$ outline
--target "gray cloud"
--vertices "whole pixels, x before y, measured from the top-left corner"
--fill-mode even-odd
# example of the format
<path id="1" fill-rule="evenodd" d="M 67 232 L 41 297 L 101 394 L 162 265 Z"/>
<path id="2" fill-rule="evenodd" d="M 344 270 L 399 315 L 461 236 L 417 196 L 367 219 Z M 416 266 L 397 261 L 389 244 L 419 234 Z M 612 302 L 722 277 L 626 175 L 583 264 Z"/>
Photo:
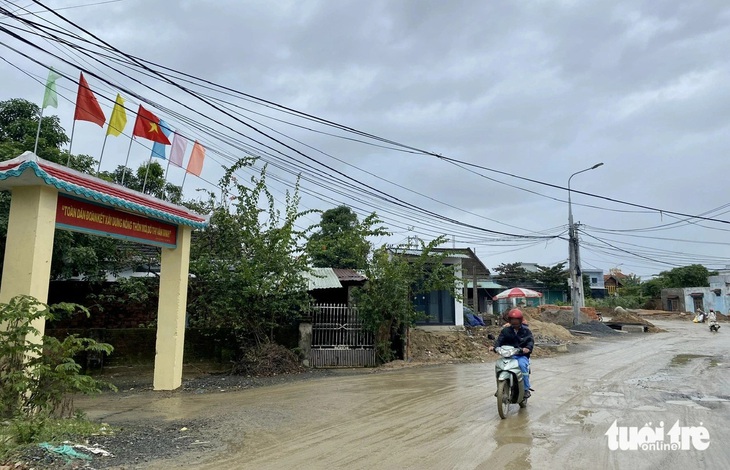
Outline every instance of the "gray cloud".
<path id="1" fill-rule="evenodd" d="M 725 49 L 730 40 L 730 7 L 725 2 L 541 1 L 532 2 L 410 1 L 207 1 L 161 2 L 127 0 L 105 6 L 66 10 L 66 14 L 127 52 L 373 133 L 475 163 L 564 186 L 571 173 L 603 160 L 605 167 L 574 179 L 574 188 L 689 213 L 699 213 L 726 203 L 723 176 L 730 144 L 730 66 Z M 275 128 L 353 164 L 456 207 L 463 207 L 462 212 L 407 192 L 302 147 L 308 154 L 390 193 L 443 214 L 497 230 L 517 231 L 468 213 L 472 212 L 533 231 L 567 224 L 565 204 L 497 184 L 438 160 L 363 146 L 269 122 Z M 611 212 L 576 206 L 576 214 L 585 224 L 615 229 L 645 227 L 672 221 L 657 214 Z M 552 262 L 566 258 L 567 244 L 560 241 L 515 252 L 482 246 L 479 253 L 489 253 L 488 266 L 510 261 Z M 626 242 L 707 256 L 729 256 L 727 247 L 623 238 Z M 604 269 L 623 263 L 642 275 L 661 269 L 646 260 L 627 260 L 628 255 L 583 254 Z M 724 232 L 687 225 L 657 234 L 675 238 L 724 240 Z M 37 85 L 14 82 L 2 90 L 2 99 L 16 96 L 37 99 Z M 501 180 L 564 200 L 565 192 L 491 174 Z M 82 129 L 78 149 L 93 153 L 98 146 L 93 130 Z M 216 113 L 169 87 L 159 87 L 206 113 Z M 575 194 L 575 201 L 618 209 L 628 209 Z M 70 129 L 70 110 L 58 109 L 65 126 Z M 305 197 L 307 206 L 327 208 L 323 202 Z M 205 177 L 216 179 L 220 171 L 206 167 Z M 3 77 L 17 76 L 0 63 Z M 152 92 L 132 86 L 146 97 Z M 242 126 L 217 115 L 238 129 Z"/>

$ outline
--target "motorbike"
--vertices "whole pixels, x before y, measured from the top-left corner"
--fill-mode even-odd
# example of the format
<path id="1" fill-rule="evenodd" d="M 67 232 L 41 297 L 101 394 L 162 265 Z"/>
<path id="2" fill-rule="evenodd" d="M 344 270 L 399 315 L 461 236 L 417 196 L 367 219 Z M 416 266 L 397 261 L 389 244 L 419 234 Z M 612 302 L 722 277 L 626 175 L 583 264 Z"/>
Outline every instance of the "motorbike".
<path id="1" fill-rule="evenodd" d="M 502 419 L 507 418 L 511 404 L 518 404 L 520 408 L 526 408 L 528 399 L 525 395 L 525 391 L 523 375 L 515 356 L 522 353 L 521 349 L 510 346 L 501 346 L 493 350 L 501 356 L 496 362 L 495 367 L 495 372 L 497 383 L 497 393 L 496 391 L 498 413 Z"/>
<path id="2" fill-rule="evenodd" d="M 716 320 L 715 321 L 711 320 L 709 323 L 709 328 L 711 332 L 715 333 L 719 331 L 720 326 Z"/>

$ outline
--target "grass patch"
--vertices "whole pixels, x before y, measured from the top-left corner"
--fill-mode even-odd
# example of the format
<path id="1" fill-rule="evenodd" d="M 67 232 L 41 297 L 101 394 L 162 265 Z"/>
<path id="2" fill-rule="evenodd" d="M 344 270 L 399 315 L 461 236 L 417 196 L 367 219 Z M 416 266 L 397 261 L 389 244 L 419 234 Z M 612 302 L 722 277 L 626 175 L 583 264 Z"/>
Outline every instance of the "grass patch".
<path id="1" fill-rule="evenodd" d="M 14 464 L 22 459 L 25 452 L 43 442 L 47 442 L 56 445 L 66 441 L 77 443 L 83 443 L 92 436 L 106 435 L 113 434 L 113 430 L 108 424 L 91 422 L 86 419 L 80 414 L 72 418 L 17 418 L 0 422 L 0 464 Z"/>

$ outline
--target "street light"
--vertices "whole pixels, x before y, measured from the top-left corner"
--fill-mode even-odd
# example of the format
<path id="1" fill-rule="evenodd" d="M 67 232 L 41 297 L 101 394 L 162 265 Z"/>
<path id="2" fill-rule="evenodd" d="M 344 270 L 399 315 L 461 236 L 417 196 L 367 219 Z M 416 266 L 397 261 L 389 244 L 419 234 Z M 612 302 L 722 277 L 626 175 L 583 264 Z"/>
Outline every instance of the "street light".
<path id="1" fill-rule="evenodd" d="M 567 187 L 568 187 L 569 231 L 569 258 L 571 281 L 571 299 L 574 316 L 574 324 L 581 323 L 580 309 L 583 305 L 583 286 L 582 273 L 579 275 L 580 267 L 578 241 L 575 231 L 572 212 L 571 190 L 570 186 L 572 178 L 577 175 L 597 168 L 603 165 L 602 161 L 590 167 L 574 173 L 569 177 Z"/>

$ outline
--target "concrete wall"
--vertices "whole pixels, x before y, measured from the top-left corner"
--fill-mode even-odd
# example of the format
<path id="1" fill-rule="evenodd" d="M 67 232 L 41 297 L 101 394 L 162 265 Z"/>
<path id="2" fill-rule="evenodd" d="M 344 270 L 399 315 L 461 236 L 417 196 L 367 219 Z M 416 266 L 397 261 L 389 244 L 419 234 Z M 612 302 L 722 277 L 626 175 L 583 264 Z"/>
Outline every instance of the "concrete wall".
<path id="1" fill-rule="evenodd" d="M 730 290 L 726 281 L 730 281 L 730 275 L 726 276 L 714 276 L 710 278 L 711 287 L 699 287 L 683 288 L 663 289 L 661 294 L 662 300 L 662 308 L 668 309 L 668 301 L 670 297 L 678 297 L 679 303 L 678 310 L 684 312 L 695 312 L 694 299 L 698 294 L 701 294 L 703 311 L 707 312 L 710 308 L 723 313 L 727 313 L 730 308 Z"/>

